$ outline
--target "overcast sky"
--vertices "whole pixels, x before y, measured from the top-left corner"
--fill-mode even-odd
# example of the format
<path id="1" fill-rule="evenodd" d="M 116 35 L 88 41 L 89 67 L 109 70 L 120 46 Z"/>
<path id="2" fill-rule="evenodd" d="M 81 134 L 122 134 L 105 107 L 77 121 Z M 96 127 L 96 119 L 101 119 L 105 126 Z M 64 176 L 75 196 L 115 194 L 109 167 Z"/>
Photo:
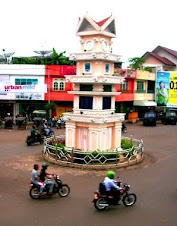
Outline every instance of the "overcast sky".
<path id="1" fill-rule="evenodd" d="M 114 40 L 113 49 L 114 54 L 122 55 L 124 61 L 132 57 L 140 57 L 147 51 L 151 51 L 158 45 L 177 50 L 177 0 L 171 0 L 112 0 L 103 1 L 99 0 L 45 0 L 0 0 L 0 54 L 2 53 L 2 49 L 4 49 L 8 52 L 15 51 L 16 56 L 36 55 L 32 51 L 40 49 L 42 45 L 46 44 L 46 49 L 52 49 L 53 47 L 59 52 L 66 50 L 67 54 L 80 51 L 78 37 L 75 35 L 78 18 L 83 16 L 87 12 L 95 21 L 99 21 L 113 14 L 116 20 L 116 30 L 117 36 Z"/>

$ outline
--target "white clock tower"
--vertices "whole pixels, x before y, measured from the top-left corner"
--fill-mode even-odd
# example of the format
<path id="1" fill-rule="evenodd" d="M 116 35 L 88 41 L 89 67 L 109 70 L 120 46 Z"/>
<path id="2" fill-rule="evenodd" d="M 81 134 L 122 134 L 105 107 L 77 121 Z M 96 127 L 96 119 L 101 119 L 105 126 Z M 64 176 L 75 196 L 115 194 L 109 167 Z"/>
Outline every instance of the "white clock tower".
<path id="1" fill-rule="evenodd" d="M 77 76 L 65 76 L 67 82 L 73 82 L 73 91 L 69 91 L 69 93 L 74 94 L 74 107 L 72 113 L 63 113 L 66 120 L 66 147 L 77 149 L 81 149 L 87 151 L 99 149 L 100 150 L 111 150 L 120 147 L 121 137 L 121 123 L 124 119 L 124 114 L 119 113 L 115 113 L 115 95 L 119 95 L 121 93 L 116 92 L 115 89 L 116 84 L 123 83 L 123 78 L 118 76 L 114 76 L 114 63 L 119 61 L 119 56 L 111 53 L 112 38 L 116 37 L 115 26 L 115 21 L 113 15 L 99 22 L 96 22 L 87 15 L 79 21 L 76 34 L 80 37 L 81 49 L 81 53 L 72 53 L 69 60 L 75 60 L 77 63 Z"/>

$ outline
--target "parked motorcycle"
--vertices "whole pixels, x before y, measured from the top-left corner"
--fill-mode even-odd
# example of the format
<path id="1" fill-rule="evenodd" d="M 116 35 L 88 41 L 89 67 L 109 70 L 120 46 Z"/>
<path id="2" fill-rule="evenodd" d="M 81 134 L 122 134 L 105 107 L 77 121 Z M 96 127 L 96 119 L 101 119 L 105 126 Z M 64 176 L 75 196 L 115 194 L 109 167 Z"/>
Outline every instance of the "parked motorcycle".
<path id="1" fill-rule="evenodd" d="M 25 141 L 29 147 L 30 146 L 32 145 L 30 144 L 37 143 L 39 142 L 41 145 L 44 141 L 44 136 L 39 133 L 34 136 L 27 136 L 26 141 Z"/>
<path id="2" fill-rule="evenodd" d="M 112 205 L 118 205 L 119 205 L 118 203 L 116 204 L 115 199 L 113 196 L 110 196 L 106 194 L 106 190 L 105 187 L 103 183 L 100 183 L 100 187 L 103 189 L 99 189 L 99 191 L 94 192 L 94 201 L 93 199 L 94 207 L 98 210 L 103 210 L 108 207 Z M 130 185 L 125 184 L 121 184 L 123 183 L 119 181 L 118 183 L 120 184 L 117 184 L 123 188 L 123 193 L 120 194 L 120 200 L 122 200 L 123 204 L 127 207 L 133 206 L 135 204 L 136 200 L 136 195 L 133 193 L 129 193 L 130 187 Z"/>
<path id="3" fill-rule="evenodd" d="M 58 175 L 54 175 L 53 178 L 54 178 L 56 183 L 54 185 L 53 191 L 53 195 L 57 194 L 61 196 L 61 197 L 65 197 L 69 195 L 70 191 L 70 189 L 68 185 L 67 184 L 63 184 Z M 32 183 L 31 182 L 29 190 L 29 194 L 32 199 L 38 199 L 45 196 L 50 196 L 52 195 L 47 193 L 49 193 L 49 189 L 50 185 L 47 184 L 43 189 L 43 194 L 45 194 L 41 196 L 40 191 L 40 186 Z"/>
<path id="4" fill-rule="evenodd" d="M 127 131 L 127 126 L 126 128 L 125 123 L 122 123 L 122 132 L 126 133 Z"/>

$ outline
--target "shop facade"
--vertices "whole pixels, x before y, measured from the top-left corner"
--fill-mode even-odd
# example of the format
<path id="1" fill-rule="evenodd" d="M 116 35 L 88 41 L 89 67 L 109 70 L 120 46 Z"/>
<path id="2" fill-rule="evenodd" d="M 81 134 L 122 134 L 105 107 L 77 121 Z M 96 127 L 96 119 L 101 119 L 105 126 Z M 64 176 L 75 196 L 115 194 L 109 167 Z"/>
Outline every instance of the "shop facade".
<path id="1" fill-rule="evenodd" d="M 45 68 L 43 65 L 0 65 L 0 115 L 2 119 L 9 113 L 15 118 L 16 115 L 21 114 L 28 116 L 31 114 L 33 110 L 40 108 L 44 105 L 44 93 L 47 92 L 47 87 L 44 82 L 44 78 Z"/>

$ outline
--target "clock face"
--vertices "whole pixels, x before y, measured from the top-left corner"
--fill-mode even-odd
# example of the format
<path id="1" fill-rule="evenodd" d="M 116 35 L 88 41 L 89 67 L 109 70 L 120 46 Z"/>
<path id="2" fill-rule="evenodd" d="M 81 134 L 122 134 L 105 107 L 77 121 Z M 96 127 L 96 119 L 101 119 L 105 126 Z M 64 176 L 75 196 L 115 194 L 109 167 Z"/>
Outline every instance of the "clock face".
<path id="1" fill-rule="evenodd" d="M 87 40 L 85 44 L 85 49 L 88 50 L 92 50 L 94 46 L 94 42 L 91 40 Z"/>
<path id="2" fill-rule="evenodd" d="M 103 41 L 102 43 L 102 47 L 104 51 L 107 51 L 108 49 L 108 45 L 107 41 Z"/>

